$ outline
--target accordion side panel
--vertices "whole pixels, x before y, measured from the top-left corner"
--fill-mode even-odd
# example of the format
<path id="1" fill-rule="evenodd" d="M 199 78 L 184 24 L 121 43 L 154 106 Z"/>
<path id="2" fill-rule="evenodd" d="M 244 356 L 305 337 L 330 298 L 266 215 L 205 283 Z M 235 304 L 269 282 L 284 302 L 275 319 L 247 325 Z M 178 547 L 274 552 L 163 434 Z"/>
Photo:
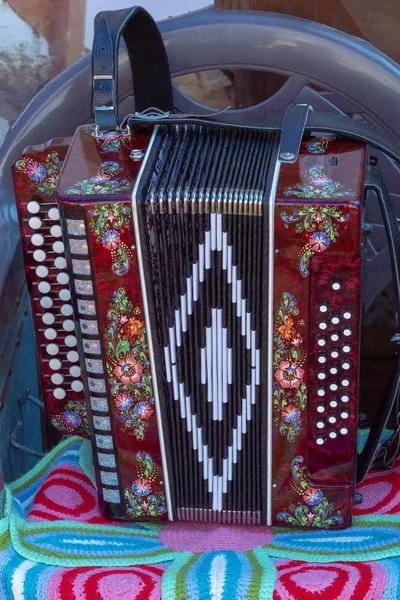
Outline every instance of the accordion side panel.
<path id="1" fill-rule="evenodd" d="M 303 140 L 299 158 L 294 165 L 282 165 L 275 209 L 274 295 L 273 406 L 273 524 L 320 528 L 343 528 L 351 525 L 351 509 L 353 500 L 356 450 L 359 362 L 361 230 L 362 185 L 365 160 L 364 145 L 322 136 Z"/>
<path id="2" fill-rule="evenodd" d="M 71 147 L 59 188 L 59 203 L 62 210 L 69 253 L 69 266 L 73 283 L 82 358 L 90 407 L 90 417 L 97 481 L 104 512 L 110 516 L 132 520 L 167 519 L 167 505 L 157 420 L 136 248 L 131 211 L 130 194 L 149 140 L 148 134 L 137 134 L 129 137 L 113 136 L 99 140 L 92 135 L 93 128 L 83 128 L 78 131 Z"/>
<path id="3" fill-rule="evenodd" d="M 59 138 L 44 145 L 27 148 L 12 166 L 27 281 L 32 307 L 39 371 L 48 427 L 48 443 L 56 442 L 59 438 L 55 430 L 62 434 L 76 434 L 88 437 L 87 412 L 78 354 L 75 345 L 75 326 L 69 278 L 66 268 L 65 250 L 62 238 L 62 231 L 59 212 L 55 195 L 56 186 L 70 142 L 69 138 Z"/>

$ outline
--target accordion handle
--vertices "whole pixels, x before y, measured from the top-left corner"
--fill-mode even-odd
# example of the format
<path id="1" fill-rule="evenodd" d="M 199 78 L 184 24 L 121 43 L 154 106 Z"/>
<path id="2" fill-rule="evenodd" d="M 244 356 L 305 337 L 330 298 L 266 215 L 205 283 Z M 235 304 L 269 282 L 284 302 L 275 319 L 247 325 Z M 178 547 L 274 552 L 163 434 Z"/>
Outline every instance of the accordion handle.
<path id="1" fill-rule="evenodd" d="M 121 35 L 126 43 L 132 70 L 135 105 L 135 110 L 141 112 L 153 106 L 165 111 L 172 110 L 172 86 L 167 56 L 161 35 L 155 22 L 146 10 L 136 6 L 128 9 L 100 12 L 96 17 L 92 56 L 92 75 L 93 79 L 92 98 L 92 107 L 98 133 L 118 130 L 118 53 Z"/>
<path id="2" fill-rule="evenodd" d="M 359 456 L 357 466 L 357 482 L 362 481 L 371 466 L 379 454 L 381 436 L 394 407 L 397 406 L 397 419 L 399 419 L 400 367 L 400 348 L 396 356 L 395 369 L 382 403 L 378 406 L 365 446 Z M 366 171 L 367 181 L 366 189 L 376 192 L 386 232 L 392 269 L 396 306 L 398 317 L 400 317 L 400 229 L 389 193 L 379 171 L 369 166 Z M 398 452 L 398 437 L 399 431 L 398 429 L 386 444 L 386 466 L 390 466 L 391 459 L 394 459 Z M 390 449 L 393 445 L 391 458 Z M 379 458 L 385 461 L 385 456 Z"/>

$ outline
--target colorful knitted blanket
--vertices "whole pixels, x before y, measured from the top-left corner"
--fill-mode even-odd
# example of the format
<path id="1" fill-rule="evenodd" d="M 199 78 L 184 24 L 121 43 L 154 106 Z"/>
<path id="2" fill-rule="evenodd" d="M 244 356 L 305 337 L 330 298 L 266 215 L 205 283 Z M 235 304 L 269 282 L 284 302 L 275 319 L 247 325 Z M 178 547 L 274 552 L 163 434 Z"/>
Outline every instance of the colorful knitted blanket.
<path id="1" fill-rule="evenodd" d="M 317 531 L 295 531 L 269 528 L 173 523 L 163 525 L 145 524 L 116 524 L 104 518 L 99 511 L 88 442 L 75 437 L 60 444 L 28 474 L 7 488 L 6 515 L 0 522 L 0 599 L 25 600 L 155 600 L 162 598 L 166 600 L 304 600 L 392 600 L 400 597 L 400 464 L 391 471 L 371 473 L 359 488 L 365 502 L 355 508 L 354 527 L 341 532 Z"/>

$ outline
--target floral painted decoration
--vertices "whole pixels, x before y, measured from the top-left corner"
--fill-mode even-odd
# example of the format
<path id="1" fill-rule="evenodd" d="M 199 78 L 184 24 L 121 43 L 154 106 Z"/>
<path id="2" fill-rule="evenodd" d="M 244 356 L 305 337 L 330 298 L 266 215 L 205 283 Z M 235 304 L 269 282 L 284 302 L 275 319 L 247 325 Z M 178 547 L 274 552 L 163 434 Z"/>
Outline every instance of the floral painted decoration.
<path id="1" fill-rule="evenodd" d="M 309 183 L 303 184 L 298 184 L 293 188 L 284 191 L 284 197 L 294 197 L 305 199 L 317 199 L 322 198 L 326 199 L 350 197 L 354 197 L 355 193 L 348 189 L 338 182 L 333 181 L 333 180 L 324 174 L 325 168 L 323 165 L 315 165 L 305 171 L 305 177 Z"/>
<path id="2" fill-rule="evenodd" d="M 286 211 L 281 211 L 281 218 L 284 223 L 285 228 L 289 228 L 290 225 L 295 224 L 295 232 L 300 234 L 305 233 L 307 238 L 307 242 L 300 252 L 299 271 L 303 277 L 309 277 L 309 266 L 311 257 L 316 253 L 323 252 L 329 248 L 331 244 L 336 242 L 339 235 L 339 224 L 346 223 L 345 229 L 350 218 L 350 213 L 346 213 L 335 206 L 321 205 L 305 205 L 297 208 L 290 214 Z"/>
<path id="3" fill-rule="evenodd" d="M 138 476 L 132 484 L 131 488 L 126 488 L 124 492 L 125 498 L 127 505 L 127 514 L 135 518 L 144 517 L 162 517 L 167 511 L 165 496 L 163 491 L 155 491 L 153 488 L 163 486 L 163 482 L 156 481 L 159 477 L 159 467 L 155 465 L 153 459 L 147 452 L 141 451 L 136 454 L 135 460 Z"/>
<path id="4" fill-rule="evenodd" d="M 290 442 L 294 442 L 303 425 L 304 413 L 307 403 L 307 387 L 303 379 L 304 375 L 303 366 L 307 355 L 303 352 L 303 340 L 297 328 L 300 322 L 295 323 L 295 318 L 299 313 L 296 298 L 285 291 L 276 310 L 274 329 L 274 352 L 273 357 L 274 379 L 275 379 L 273 393 L 274 421 L 280 432 Z"/>
<path id="5" fill-rule="evenodd" d="M 131 209 L 127 204 L 121 203 L 112 203 L 110 204 L 98 204 L 95 208 L 89 209 L 90 222 L 89 226 L 95 237 L 97 242 L 102 244 L 106 249 L 110 251 L 113 262 L 112 269 L 115 274 L 122 276 L 128 272 L 130 265 L 132 254 L 127 244 L 123 241 L 122 237 L 125 231 L 130 229 L 131 217 Z"/>
<path id="6" fill-rule="evenodd" d="M 99 145 L 100 151 L 105 152 L 115 152 L 119 150 L 123 146 L 131 139 L 131 136 L 124 136 L 123 134 L 115 132 L 108 132 L 100 134 L 102 135 L 95 138 L 98 145 Z"/>
<path id="7" fill-rule="evenodd" d="M 336 136 L 333 134 L 327 134 L 329 133 L 322 134 L 314 136 L 310 141 L 306 143 L 306 148 L 309 153 L 316 154 L 323 154 L 326 152 L 329 142 L 335 140 Z"/>
<path id="8" fill-rule="evenodd" d="M 23 172 L 31 180 L 36 191 L 48 195 L 52 195 L 55 191 L 63 161 L 60 161 L 59 154 L 55 151 L 48 154 L 43 162 L 36 161 L 31 157 L 27 157 L 23 156 L 16 162 L 15 166 L 17 170 Z"/>
<path id="9" fill-rule="evenodd" d="M 85 432 L 88 430 L 87 411 L 86 404 L 82 402 L 70 401 L 64 406 L 65 410 L 58 415 L 56 415 L 50 420 L 53 426 L 63 433 L 76 434 L 80 432 Z"/>
<path id="10" fill-rule="evenodd" d="M 75 184 L 66 190 L 66 193 L 76 195 L 86 195 L 107 194 L 120 193 L 125 192 L 131 189 L 131 183 L 126 179 L 118 180 L 118 174 L 121 170 L 119 163 L 112 161 L 107 161 L 101 163 L 97 174 L 87 179 L 76 182 Z"/>
<path id="11" fill-rule="evenodd" d="M 107 314 L 109 323 L 105 331 L 106 356 L 107 370 L 113 401 L 117 411 L 117 416 L 125 430 L 131 433 L 139 440 L 143 440 L 148 421 L 154 412 L 154 403 L 145 326 L 139 308 L 134 308 L 123 287 L 114 292 Z"/>
<path id="12" fill-rule="evenodd" d="M 343 523 L 343 518 L 340 511 L 335 511 L 333 504 L 329 502 L 320 489 L 311 485 L 307 476 L 307 471 L 305 466 L 301 466 L 304 461 L 303 456 L 296 456 L 293 460 L 291 466 L 291 486 L 298 495 L 302 497 L 302 502 L 298 502 L 297 504 L 291 503 L 287 509 L 277 515 L 278 520 L 287 522 L 295 527 L 301 527 L 328 528 L 333 525 L 337 525 Z"/>

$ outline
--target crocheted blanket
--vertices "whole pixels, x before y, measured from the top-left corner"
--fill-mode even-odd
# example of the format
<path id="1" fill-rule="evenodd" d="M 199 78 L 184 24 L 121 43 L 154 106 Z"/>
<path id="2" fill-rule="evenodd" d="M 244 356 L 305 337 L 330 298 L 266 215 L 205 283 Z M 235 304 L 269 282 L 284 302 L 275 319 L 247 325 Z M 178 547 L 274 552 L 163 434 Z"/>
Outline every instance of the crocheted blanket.
<path id="1" fill-rule="evenodd" d="M 359 488 L 364 496 L 363 504 L 355 508 L 354 527 L 343 532 L 286 530 L 269 528 L 173 523 L 163 525 L 145 524 L 116 524 L 104 518 L 99 510 L 91 463 L 89 442 L 76 437 L 63 442 L 41 461 L 34 470 L 7 488 L 6 515 L 0 522 L 0 597 L 15 600 L 141 600 L 257 600 L 304 600 L 391 600 L 400 597 L 400 464 L 392 471 L 371 473 Z"/>

